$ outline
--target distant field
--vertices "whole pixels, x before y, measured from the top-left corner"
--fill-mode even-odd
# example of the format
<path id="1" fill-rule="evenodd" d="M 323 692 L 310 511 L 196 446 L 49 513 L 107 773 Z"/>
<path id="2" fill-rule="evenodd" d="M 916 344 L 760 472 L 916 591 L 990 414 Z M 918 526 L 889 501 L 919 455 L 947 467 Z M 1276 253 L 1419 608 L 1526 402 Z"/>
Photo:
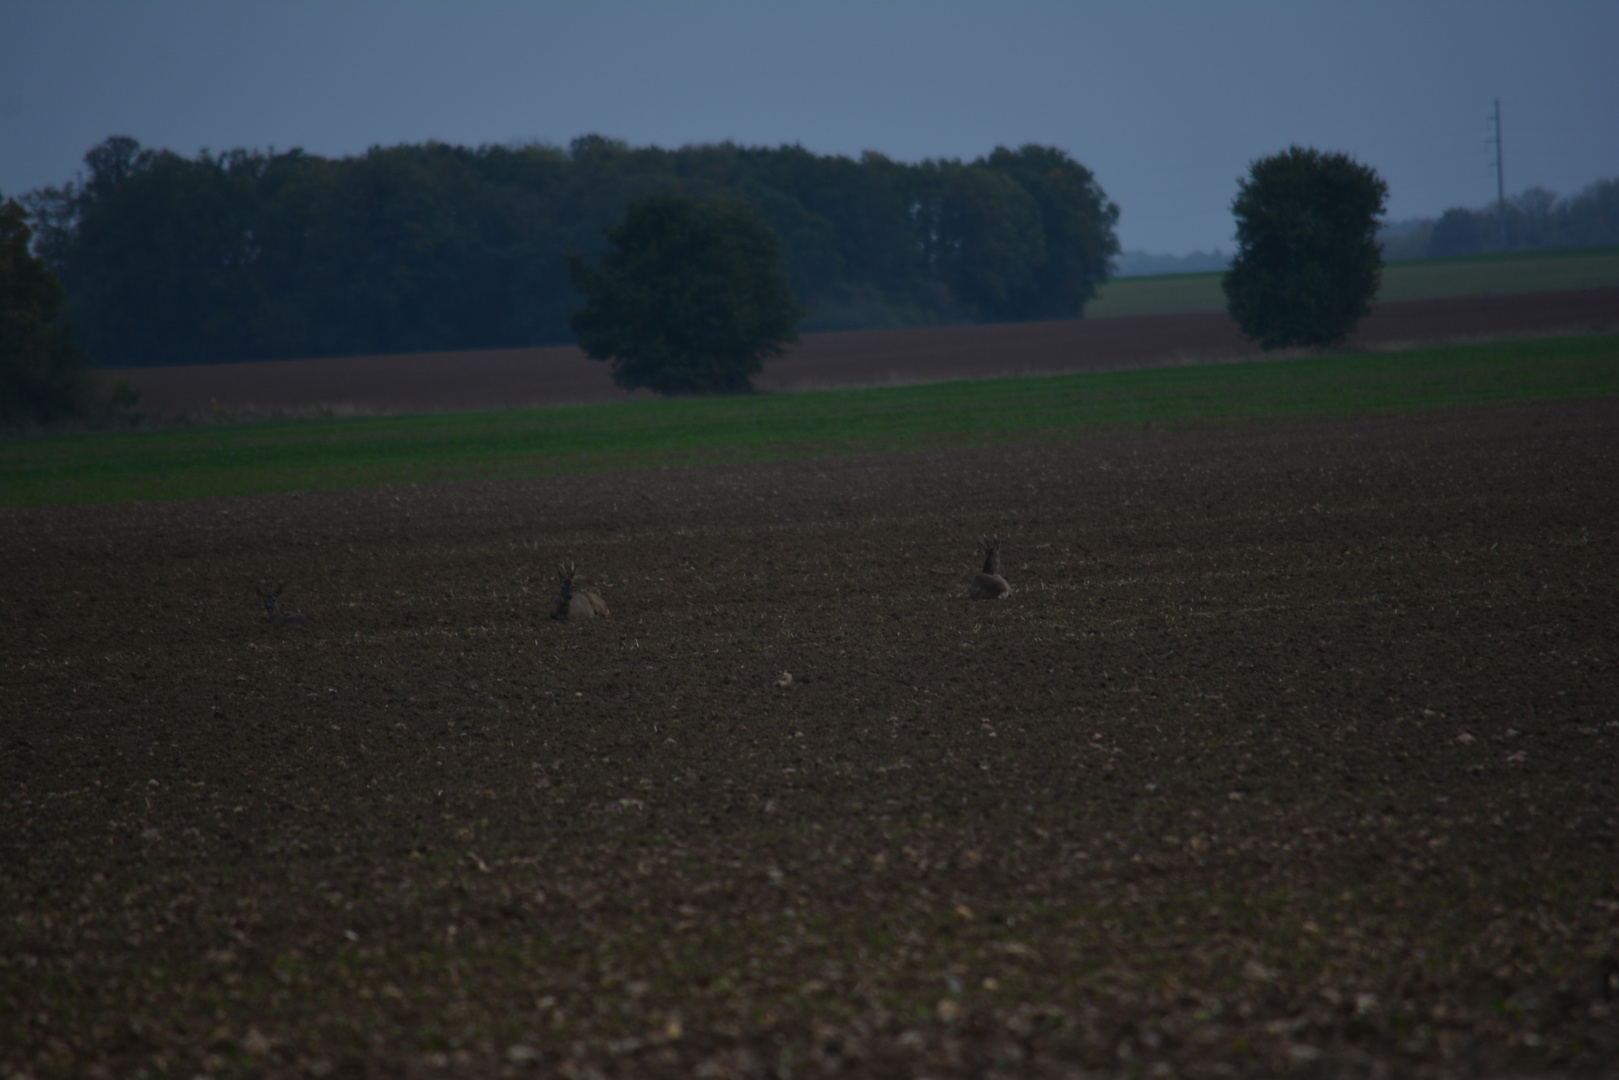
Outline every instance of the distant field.
<path id="1" fill-rule="evenodd" d="M 1220 285 L 1222 273 L 1207 273 L 1129 278 L 1111 281 L 1101 287 L 1096 298 L 1085 307 L 1086 318 L 1104 318 L 1185 314 L 1209 314 L 1225 312 L 1225 300 Z"/>
<path id="2" fill-rule="evenodd" d="M 1445 259 L 1393 262 L 1386 265 L 1378 301 L 1408 301 L 1497 294 L 1514 294 L 1619 287 L 1619 247 L 1566 251 L 1518 253 Z M 1225 308 L 1220 272 L 1121 279 L 1108 283 L 1085 311 L 1088 318 L 1223 312 Z"/>
<path id="3" fill-rule="evenodd" d="M 197 427 L 37 437 L 0 442 L 0 506 L 21 506 L 186 498 L 765 460 L 1067 438 L 1112 428 L 1316 415 L 1362 415 L 1619 394 L 1619 334 L 1600 334 L 1452 346 L 1403 352 L 1338 354 L 1297 359 L 719 399 L 674 400 L 500 411 L 219 424 Z"/>

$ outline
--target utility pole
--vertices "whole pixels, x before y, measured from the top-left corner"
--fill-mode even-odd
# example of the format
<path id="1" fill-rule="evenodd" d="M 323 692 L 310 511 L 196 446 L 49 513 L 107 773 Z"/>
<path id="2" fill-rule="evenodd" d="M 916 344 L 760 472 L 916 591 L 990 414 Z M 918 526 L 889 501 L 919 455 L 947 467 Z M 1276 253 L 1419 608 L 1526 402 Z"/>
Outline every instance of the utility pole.
<path id="1" fill-rule="evenodd" d="M 1499 99 L 1495 99 L 1492 118 L 1493 124 L 1493 137 L 1487 140 L 1487 144 L 1493 143 L 1495 150 L 1494 170 L 1497 176 L 1498 188 L 1498 219 L 1502 250 L 1507 248 L 1507 230 L 1504 191 L 1504 180 L 1500 104 Z"/>

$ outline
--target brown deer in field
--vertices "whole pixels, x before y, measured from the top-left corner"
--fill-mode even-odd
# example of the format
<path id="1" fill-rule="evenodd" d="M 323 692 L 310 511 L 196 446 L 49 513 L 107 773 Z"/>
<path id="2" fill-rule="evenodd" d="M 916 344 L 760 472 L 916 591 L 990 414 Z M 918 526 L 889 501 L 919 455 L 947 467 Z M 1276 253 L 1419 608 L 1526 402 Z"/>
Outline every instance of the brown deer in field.
<path id="1" fill-rule="evenodd" d="M 310 620 L 300 612 L 295 610 L 277 610 L 277 599 L 286 586 L 284 582 L 278 584 L 273 591 L 262 585 L 254 585 L 263 602 L 267 615 L 274 626 L 278 628 L 291 627 L 310 628 Z"/>
<path id="2" fill-rule="evenodd" d="M 566 563 L 559 566 L 558 574 L 560 587 L 552 608 L 552 618 L 561 620 L 605 617 L 609 615 L 609 609 L 602 597 L 594 591 L 576 590 L 573 583 L 575 568 L 574 563 Z"/>
<path id="3" fill-rule="evenodd" d="M 1010 596 L 1010 586 L 1000 574 L 1000 543 L 998 536 L 987 539 L 979 538 L 978 545 L 985 558 L 983 569 L 972 578 L 969 587 L 969 596 L 974 599 L 1004 599 Z"/>

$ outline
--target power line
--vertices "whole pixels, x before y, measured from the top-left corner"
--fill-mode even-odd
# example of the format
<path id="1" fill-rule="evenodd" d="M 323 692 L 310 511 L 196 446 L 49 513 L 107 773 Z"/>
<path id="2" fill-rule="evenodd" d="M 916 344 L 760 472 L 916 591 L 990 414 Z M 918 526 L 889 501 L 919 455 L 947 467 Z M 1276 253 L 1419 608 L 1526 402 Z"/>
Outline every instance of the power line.
<path id="1" fill-rule="evenodd" d="M 1504 191 L 1504 178 L 1500 104 L 1499 99 L 1495 99 L 1492 117 L 1493 125 L 1493 137 L 1486 140 L 1486 145 L 1493 144 L 1495 150 L 1494 171 L 1497 177 L 1498 189 L 1498 218 L 1502 248 L 1507 247 L 1507 230 Z"/>

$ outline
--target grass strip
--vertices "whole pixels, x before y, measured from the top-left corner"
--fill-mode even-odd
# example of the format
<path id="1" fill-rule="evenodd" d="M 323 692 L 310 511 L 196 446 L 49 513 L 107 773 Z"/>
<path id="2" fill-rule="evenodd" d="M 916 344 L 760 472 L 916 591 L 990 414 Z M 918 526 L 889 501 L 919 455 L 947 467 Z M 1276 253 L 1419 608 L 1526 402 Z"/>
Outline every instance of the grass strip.
<path id="1" fill-rule="evenodd" d="M 198 427 L 30 436 L 0 442 L 0 507 L 190 498 L 762 460 L 1060 439 L 1141 426 L 1400 413 L 1619 394 L 1619 334 L 1602 334 L 1467 344 L 1400 352 L 1367 352 L 1213 365 L 732 398 L 689 399 L 469 413 L 228 423 Z"/>
<path id="2" fill-rule="evenodd" d="M 1385 262 L 1377 302 L 1389 302 L 1619 287 L 1619 247 L 1527 252 Z M 1227 303 L 1221 288 L 1221 271 L 1194 274 L 1160 275 L 1114 279 L 1101 286 L 1096 299 L 1086 306 L 1086 317 L 1095 318 L 1225 312 Z"/>

